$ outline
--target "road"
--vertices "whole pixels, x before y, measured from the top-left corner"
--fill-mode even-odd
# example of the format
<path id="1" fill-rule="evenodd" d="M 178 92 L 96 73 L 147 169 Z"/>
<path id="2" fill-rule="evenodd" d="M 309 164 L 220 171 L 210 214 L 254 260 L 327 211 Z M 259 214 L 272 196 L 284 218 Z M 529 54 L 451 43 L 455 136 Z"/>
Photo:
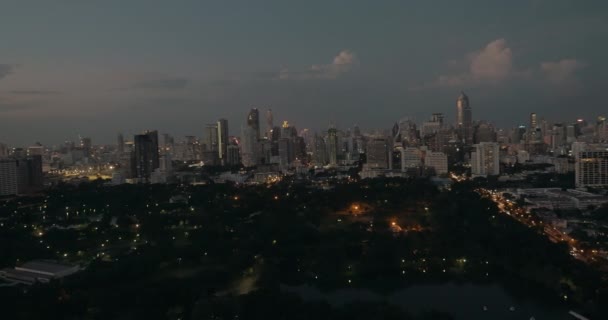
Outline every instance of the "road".
<path id="1" fill-rule="evenodd" d="M 482 188 L 480 188 L 475 190 L 484 197 L 491 199 L 495 202 L 501 213 L 508 215 L 528 227 L 535 228 L 541 227 L 542 233 L 555 243 L 564 242 L 569 246 L 571 255 L 575 258 L 588 264 L 598 261 L 603 260 L 598 254 L 597 250 L 589 249 L 587 250 L 581 249 L 581 244 L 578 240 L 559 230 L 551 225 L 543 223 L 543 221 L 520 207 L 510 200 L 505 198 L 499 193 Z"/>

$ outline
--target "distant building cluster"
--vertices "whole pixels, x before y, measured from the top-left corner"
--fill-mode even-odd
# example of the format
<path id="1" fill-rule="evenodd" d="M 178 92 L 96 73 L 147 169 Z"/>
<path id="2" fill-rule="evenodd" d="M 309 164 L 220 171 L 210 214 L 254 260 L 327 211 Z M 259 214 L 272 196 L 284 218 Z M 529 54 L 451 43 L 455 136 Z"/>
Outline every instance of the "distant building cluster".
<path id="1" fill-rule="evenodd" d="M 218 177 L 218 181 L 251 182 L 263 182 L 285 174 L 328 171 L 346 172 L 355 169 L 363 179 L 384 176 L 414 177 L 421 176 L 447 176 L 449 168 L 456 165 L 470 169 L 472 177 L 500 176 L 501 181 L 517 180 L 518 176 L 505 176 L 509 167 L 532 164 L 547 164 L 556 173 L 574 172 L 577 188 L 608 186 L 608 130 L 605 117 L 601 116 L 591 122 L 581 119 L 569 122 L 551 122 L 531 112 L 526 123 L 508 129 L 497 128 L 491 121 L 474 120 L 471 99 L 463 92 L 456 98 L 454 120 L 451 124 L 442 113 L 434 113 L 425 121 L 419 122 L 406 117 L 396 121 L 390 129 L 363 133 L 357 124 L 348 129 L 341 129 L 330 123 L 326 131 L 312 132 L 307 129 L 298 130 L 292 123 L 285 121 L 275 124 L 273 110 L 267 109 L 263 112 L 254 107 L 243 115 L 243 122 L 237 135 L 230 135 L 229 124 L 225 118 L 202 127 L 202 138 L 193 135 L 177 139 L 167 133 L 161 135 L 154 130 L 135 135 L 130 139 L 118 134 L 116 145 L 94 145 L 89 137 L 80 137 L 78 143 L 67 141 L 62 145 L 50 148 L 38 144 L 25 148 L 10 148 L 0 143 L 0 195 L 25 194 L 35 192 L 43 187 L 42 171 L 76 180 L 103 177 L 111 180 L 111 184 L 134 183 L 198 183 L 199 178 L 186 169 L 203 166 L 231 168 L 242 168 L 247 175 L 234 174 Z"/>

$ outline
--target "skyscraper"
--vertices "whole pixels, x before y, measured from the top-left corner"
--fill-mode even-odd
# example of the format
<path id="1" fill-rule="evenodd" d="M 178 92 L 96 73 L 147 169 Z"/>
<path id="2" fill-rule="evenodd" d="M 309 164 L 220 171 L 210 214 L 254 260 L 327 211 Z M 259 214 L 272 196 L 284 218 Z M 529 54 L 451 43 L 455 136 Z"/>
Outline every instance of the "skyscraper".
<path id="1" fill-rule="evenodd" d="M 117 151 L 122 154 L 124 151 L 124 139 L 122 134 L 120 132 L 117 137 Z"/>
<path id="2" fill-rule="evenodd" d="M 473 176 L 479 176 L 498 175 L 500 174 L 499 159 L 499 147 L 498 143 L 492 142 L 481 142 L 481 143 L 474 145 L 474 150 L 471 154 L 471 171 Z"/>
<path id="3" fill-rule="evenodd" d="M 327 142 L 328 152 L 329 164 L 334 166 L 337 165 L 338 143 L 337 129 L 336 129 L 332 127 L 328 131 L 328 144 Z"/>
<path id="4" fill-rule="evenodd" d="M 158 131 L 148 131 L 148 132 L 134 136 L 134 140 L 133 165 L 132 164 L 134 176 L 135 177 L 148 183 L 152 172 L 160 166 L 158 147 Z"/>
<path id="5" fill-rule="evenodd" d="M 255 136 L 256 141 L 261 139 L 260 138 L 260 129 L 259 116 L 259 112 L 257 108 L 252 108 L 249 113 L 247 119 L 247 126 L 253 129 Z"/>
<path id="6" fill-rule="evenodd" d="M 12 195 L 16 195 L 18 192 L 17 163 L 17 161 L 13 159 L 0 159 L 0 196 Z"/>
<path id="7" fill-rule="evenodd" d="M 226 158 L 227 154 L 228 138 L 229 134 L 228 127 L 228 121 L 225 119 L 219 119 L 217 122 L 217 134 L 218 156 L 221 164 L 224 165 L 227 163 Z"/>
<path id="8" fill-rule="evenodd" d="M 389 165 L 389 151 L 392 146 L 389 146 L 388 139 L 385 137 L 375 137 L 370 140 L 367 145 L 367 167 L 375 169 L 388 169 Z"/>
<path id="9" fill-rule="evenodd" d="M 266 137 L 267 139 L 271 139 L 272 133 L 272 131 L 274 127 L 273 120 L 273 116 L 272 109 L 268 109 L 266 113 L 266 122 L 267 126 L 266 131 Z"/>
<path id="10" fill-rule="evenodd" d="M 457 100 L 457 126 L 459 130 L 460 139 L 464 142 L 465 145 L 472 145 L 473 141 L 472 111 L 469 103 L 469 99 L 467 95 L 463 91 Z"/>
<path id="11" fill-rule="evenodd" d="M 218 148 L 218 129 L 217 124 L 209 124 L 205 126 L 204 139 L 204 143 L 206 147 L 206 151 L 216 152 L 217 154 Z"/>

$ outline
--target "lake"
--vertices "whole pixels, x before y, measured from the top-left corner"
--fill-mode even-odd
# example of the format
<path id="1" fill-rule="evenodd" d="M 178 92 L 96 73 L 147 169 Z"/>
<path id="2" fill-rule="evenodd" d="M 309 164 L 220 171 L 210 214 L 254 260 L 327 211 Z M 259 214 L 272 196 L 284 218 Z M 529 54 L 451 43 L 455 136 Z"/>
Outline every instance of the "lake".
<path id="1" fill-rule="evenodd" d="M 455 319 L 462 320 L 481 319 L 510 320 L 515 319 L 528 320 L 532 317 L 537 320 L 574 320 L 568 313 L 567 307 L 552 306 L 530 299 L 516 299 L 509 295 L 504 289 L 497 285 L 449 284 L 425 285 L 416 285 L 395 291 L 387 295 L 382 295 L 366 289 L 352 288 L 345 288 L 330 292 L 323 292 L 315 287 L 307 285 L 297 286 L 281 286 L 284 291 L 296 293 L 305 300 L 324 300 L 335 306 L 340 306 L 350 302 L 359 301 L 386 301 L 392 304 L 399 306 L 409 313 L 416 314 L 433 309 L 451 314 Z M 514 310 L 509 309 L 514 306 Z"/>

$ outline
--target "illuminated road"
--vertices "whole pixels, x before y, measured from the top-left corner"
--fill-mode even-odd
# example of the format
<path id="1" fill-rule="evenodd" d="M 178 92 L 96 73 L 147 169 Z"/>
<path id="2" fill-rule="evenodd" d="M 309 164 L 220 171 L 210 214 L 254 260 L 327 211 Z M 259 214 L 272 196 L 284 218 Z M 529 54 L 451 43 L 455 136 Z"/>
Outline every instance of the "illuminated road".
<path id="1" fill-rule="evenodd" d="M 589 264 L 596 261 L 600 258 L 597 253 L 597 250 L 584 250 L 580 248 L 580 242 L 564 232 L 562 232 L 550 225 L 544 224 L 543 221 L 532 215 L 522 208 L 518 206 L 510 200 L 506 199 L 500 194 L 486 189 L 481 188 L 476 190 L 481 195 L 494 201 L 501 212 L 510 216 L 521 223 L 532 228 L 542 227 L 543 232 L 552 242 L 556 243 L 563 242 L 567 243 L 570 249 L 570 254 L 577 259 Z"/>
<path id="2" fill-rule="evenodd" d="M 580 242 L 567 234 L 560 231 L 551 225 L 546 224 L 539 218 L 529 213 L 524 209 L 518 206 L 513 202 L 505 198 L 499 193 L 483 188 L 479 188 L 475 190 L 481 195 L 495 202 L 501 213 L 508 215 L 519 222 L 531 228 L 537 228 L 542 231 L 545 236 L 551 241 L 555 243 L 566 242 L 570 250 L 570 254 L 575 258 L 588 264 L 596 263 L 603 260 L 596 249 L 581 249 Z M 463 176 L 459 176 L 452 173 L 451 178 L 456 181 L 463 181 L 468 179 Z M 604 264 L 599 268 L 604 271 L 608 271 L 608 265 Z"/>

